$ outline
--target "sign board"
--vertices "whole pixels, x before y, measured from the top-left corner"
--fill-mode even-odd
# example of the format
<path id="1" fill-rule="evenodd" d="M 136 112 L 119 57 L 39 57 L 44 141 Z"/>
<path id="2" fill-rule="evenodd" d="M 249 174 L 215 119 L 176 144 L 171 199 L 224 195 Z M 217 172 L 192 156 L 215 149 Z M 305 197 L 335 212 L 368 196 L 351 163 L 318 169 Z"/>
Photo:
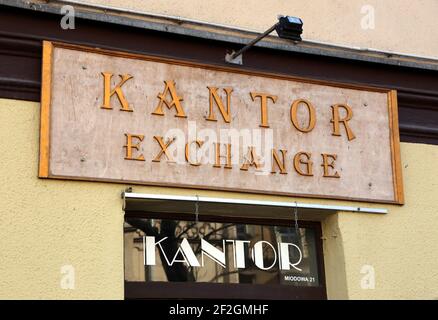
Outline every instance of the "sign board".
<path id="1" fill-rule="evenodd" d="M 293 78 L 289 76 L 248 71 L 235 67 L 214 66 L 147 56 L 48 42 L 44 42 L 39 176 L 46 178 L 71 179 L 196 188 L 206 189 L 391 203 L 403 203 L 403 197 L 400 162 L 396 91 Z"/>
<path id="2" fill-rule="evenodd" d="M 316 226 L 311 224 L 296 228 L 290 225 L 259 225 L 224 222 L 171 220 L 167 219 L 148 219 L 127 217 L 125 221 L 125 281 L 139 281 L 232 283 L 272 284 L 315 287 L 323 285 L 321 274 L 322 256 L 320 235 Z"/>

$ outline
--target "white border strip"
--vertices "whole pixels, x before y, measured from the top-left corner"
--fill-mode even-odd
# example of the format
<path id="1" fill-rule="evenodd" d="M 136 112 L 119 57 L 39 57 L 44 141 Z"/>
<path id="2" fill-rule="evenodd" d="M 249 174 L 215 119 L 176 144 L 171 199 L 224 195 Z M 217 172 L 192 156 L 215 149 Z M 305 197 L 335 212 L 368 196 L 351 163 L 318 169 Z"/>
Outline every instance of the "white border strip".
<path id="1" fill-rule="evenodd" d="M 318 204 L 273 201 L 253 200 L 243 199 L 221 198 L 190 196 L 171 195 L 159 194 L 149 194 L 125 192 L 121 195 L 125 202 L 128 199 L 144 199 L 167 200 L 196 202 L 197 201 L 202 202 L 221 203 L 234 204 L 267 206 L 284 207 L 295 208 L 316 209 L 334 211 L 362 212 L 367 213 L 385 214 L 389 211 L 387 209 L 379 208 L 356 207 L 350 206 L 324 205 Z"/>

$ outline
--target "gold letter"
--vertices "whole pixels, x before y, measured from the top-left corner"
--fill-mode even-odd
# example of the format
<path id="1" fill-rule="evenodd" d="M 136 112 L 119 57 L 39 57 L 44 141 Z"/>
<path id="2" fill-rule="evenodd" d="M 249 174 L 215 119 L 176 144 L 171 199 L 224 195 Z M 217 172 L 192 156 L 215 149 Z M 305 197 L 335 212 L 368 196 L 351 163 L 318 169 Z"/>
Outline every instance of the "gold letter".
<path id="1" fill-rule="evenodd" d="M 121 81 L 116 85 L 114 89 L 111 90 L 111 79 L 114 74 L 107 72 L 100 73 L 104 76 L 104 102 L 101 108 L 111 110 L 112 108 L 110 103 L 110 99 L 112 95 L 116 94 L 119 101 L 121 105 L 121 111 L 133 112 L 133 110 L 129 108 L 129 105 L 120 87 L 127 81 L 133 77 L 130 74 L 120 75 Z"/>
<path id="2" fill-rule="evenodd" d="M 294 167 L 297 173 L 304 176 L 313 176 L 312 170 L 313 164 L 314 163 L 310 160 L 311 156 L 311 153 L 303 152 L 298 152 L 294 157 Z M 301 164 L 307 165 L 306 166 L 306 171 L 301 170 L 300 165 Z M 307 160 L 307 161 L 302 159 L 301 157 L 302 155 L 306 156 Z"/>
<path id="3" fill-rule="evenodd" d="M 231 94 L 234 90 L 231 88 L 224 88 L 223 90 L 225 91 L 227 98 L 227 108 L 226 112 L 223 103 L 221 99 L 217 93 L 218 88 L 214 87 L 207 87 L 209 90 L 209 104 L 210 108 L 209 113 L 210 111 L 208 118 L 206 118 L 206 120 L 213 121 L 217 121 L 217 120 L 213 112 L 213 100 L 219 108 L 221 114 L 225 122 L 230 123 L 231 120 L 230 115 L 230 110 L 231 106 L 230 104 Z"/>
<path id="4" fill-rule="evenodd" d="M 323 164 L 321 165 L 324 169 L 324 173 L 323 177 L 338 178 L 340 178 L 340 176 L 337 171 L 336 171 L 334 175 L 330 175 L 328 171 L 330 171 L 328 169 L 329 167 L 333 169 L 334 169 L 335 160 L 337 159 L 337 155 L 335 154 L 321 154 L 323 158 Z M 329 164 L 328 162 L 328 158 L 332 159 L 332 160 Z"/>
<path id="5" fill-rule="evenodd" d="M 198 166 L 202 164 L 199 162 L 192 162 L 190 159 L 189 154 L 189 150 L 191 143 L 196 143 L 196 145 L 200 148 L 203 144 L 204 142 L 199 140 L 195 140 L 190 143 L 186 143 L 185 150 L 185 155 L 186 161 L 190 164 L 194 166 Z"/>
<path id="6" fill-rule="evenodd" d="M 275 173 L 277 172 L 275 169 L 275 163 L 276 163 L 280 170 L 280 174 L 287 174 L 287 172 L 285 166 L 285 155 L 287 151 L 288 150 L 281 150 L 280 148 L 280 151 L 282 155 L 282 162 L 281 162 L 277 153 L 275 149 L 272 149 L 272 152 L 273 160 L 271 173 Z"/>
<path id="7" fill-rule="evenodd" d="M 290 113 L 292 122 L 296 129 L 302 132 L 309 132 L 315 127 L 316 121 L 315 113 L 315 109 L 312 104 L 308 101 L 304 99 L 299 99 L 297 100 L 296 100 L 292 103 Z M 301 103 L 305 104 L 308 110 L 309 114 L 309 124 L 307 128 L 301 128 L 298 121 L 297 116 L 298 105 Z"/>
<path id="8" fill-rule="evenodd" d="M 160 136 L 153 136 L 153 137 L 159 144 L 161 148 L 160 152 L 159 153 L 152 161 L 155 162 L 160 162 L 161 155 L 164 153 L 170 162 L 174 162 L 171 155 L 168 154 L 167 149 L 171 143 L 175 140 L 175 138 L 169 139 L 168 140 L 165 144 L 163 141 L 163 138 Z"/>
<path id="9" fill-rule="evenodd" d="M 253 101 L 255 101 L 255 98 L 260 97 L 261 101 L 261 124 L 258 126 L 267 128 L 269 127 L 268 123 L 267 106 L 267 99 L 271 99 L 271 101 L 275 104 L 277 97 L 278 96 L 261 93 L 251 92 L 250 94 Z"/>
<path id="10" fill-rule="evenodd" d="M 339 123 L 342 122 L 345 128 L 347 135 L 349 141 L 355 139 L 355 136 L 348 124 L 347 121 L 351 120 L 351 119 L 353 115 L 352 109 L 347 105 L 338 104 L 332 106 L 332 111 L 333 117 L 331 121 L 333 124 L 333 131 L 332 135 L 337 136 L 341 136 Z M 341 119 L 340 118 L 339 112 L 339 108 L 341 108 L 345 109 L 347 114 L 345 118 Z"/>
<path id="11" fill-rule="evenodd" d="M 244 158 L 244 162 L 241 167 L 240 169 L 243 170 L 247 171 L 250 166 L 255 166 L 257 170 L 258 168 L 259 170 L 260 164 L 258 161 L 258 157 L 255 152 L 255 148 L 253 147 L 248 147 L 248 152 L 246 156 Z"/>
<path id="12" fill-rule="evenodd" d="M 186 116 L 180 102 L 183 101 L 183 98 L 178 96 L 176 91 L 175 84 L 174 80 L 167 80 L 169 81 L 164 81 L 165 85 L 164 91 L 156 96 L 160 99 L 160 100 L 156 108 L 151 114 L 165 116 L 162 108 L 164 103 L 168 109 L 175 107 L 177 112 L 174 117 L 179 117 L 186 118 Z M 166 100 L 166 96 L 169 91 L 172 100 L 170 102 Z"/>
<path id="13" fill-rule="evenodd" d="M 214 143 L 215 145 L 215 164 L 212 166 L 216 168 L 221 168 L 221 163 L 220 158 L 226 158 L 226 163 L 224 167 L 224 168 L 228 169 L 232 169 L 231 158 L 231 144 L 226 144 L 226 156 L 221 156 L 220 153 L 220 148 L 221 144 L 219 143 Z"/>
<path id="14" fill-rule="evenodd" d="M 145 161 L 144 157 L 142 154 L 135 158 L 132 157 L 132 149 L 139 150 L 139 146 L 141 141 L 143 141 L 144 136 L 143 135 L 125 134 L 126 138 L 126 145 L 123 147 L 126 148 L 126 155 L 124 159 L 127 160 L 132 160 Z M 138 144 L 133 144 L 133 143 L 132 139 L 135 138 L 139 140 Z"/>

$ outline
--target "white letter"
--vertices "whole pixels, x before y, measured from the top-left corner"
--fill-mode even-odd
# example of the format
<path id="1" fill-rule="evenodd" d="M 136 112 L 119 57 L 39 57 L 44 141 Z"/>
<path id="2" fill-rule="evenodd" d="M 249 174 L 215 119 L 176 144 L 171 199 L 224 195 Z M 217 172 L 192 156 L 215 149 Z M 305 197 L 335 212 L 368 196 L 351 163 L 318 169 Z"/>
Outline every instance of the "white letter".
<path id="1" fill-rule="evenodd" d="M 156 243 L 155 241 L 155 237 L 151 236 L 146 236 L 144 237 L 143 238 L 144 258 L 144 265 L 154 265 L 156 264 L 155 253 L 155 246 L 158 245 L 162 251 L 162 252 L 168 263 L 169 265 L 169 263 L 166 256 L 164 251 L 162 249 L 160 242 L 164 241 L 168 237 L 165 237 Z"/>
<path id="2" fill-rule="evenodd" d="M 182 241 L 181 246 L 184 255 L 190 266 L 197 267 L 201 266 L 200 265 L 199 262 L 196 257 L 187 239 L 185 237 Z"/>
<path id="3" fill-rule="evenodd" d="M 277 260 L 277 254 L 275 249 L 269 242 L 265 241 L 259 241 L 254 245 L 252 254 L 254 262 L 255 262 L 256 266 L 263 270 L 268 270 L 272 268 L 275 264 Z M 275 259 L 274 257 L 274 262 L 268 267 L 264 267 L 263 250 L 263 243 L 265 243 L 269 245 L 272 249 L 274 253 Z"/>
<path id="4" fill-rule="evenodd" d="M 201 247 L 202 251 L 201 256 L 202 265 L 204 266 L 204 254 L 205 254 L 217 263 L 221 265 L 221 266 L 225 268 L 225 262 L 226 264 L 225 258 L 225 248 L 224 249 L 223 251 L 221 251 L 211 244 L 203 239 L 201 239 Z M 225 247 L 225 244 L 224 242 L 223 245 Z"/>
<path id="5" fill-rule="evenodd" d="M 302 254 L 300 248 L 294 244 L 290 243 L 281 243 L 279 244 L 280 250 L 280 251 L 281 270 L 290 270 L 290 266 L 299 271 L 303 270 L 295 266 L 301 262 L 302 258 Z M 298 251 L 300 256 L 297 262 L 295 263 L 290 263 L 289 258 L 290 257 L 289 252 L 289 246 L 291 246 L 295 247 Z"/>
<path id="6" fill-rule="evenodd" d="M 235 264 L 237 268 L 242 268 L 242 269 L 246 268 L 245 259 L 245 254 L 244 247 L 245 243 L 250 243 L 250 241 L 248 240 L 236 240 L 235 242 L 236 244 L 235 251 L 235 260 L 236 258 Z"/>

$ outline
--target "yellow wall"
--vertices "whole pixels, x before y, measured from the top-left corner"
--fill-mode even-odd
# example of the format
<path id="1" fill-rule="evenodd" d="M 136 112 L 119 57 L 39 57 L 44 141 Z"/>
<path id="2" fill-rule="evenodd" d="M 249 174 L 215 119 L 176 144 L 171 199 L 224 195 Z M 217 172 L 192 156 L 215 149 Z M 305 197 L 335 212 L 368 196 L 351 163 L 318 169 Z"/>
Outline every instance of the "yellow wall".
<path id="1" fill-rule="evenodd" d="M 346 262 L 346 271 L 349 298 L 358 299 L 438 299 L 438 166 L 438 146 L 403 143 L 401 149 L 406 204 L 401 207 L 387 206 L 389 213 L 385 215 L 378 215 L 347 213 L 340 213 L 338 219 Z M 365 263 L 374 266 L 376 274 L 376 290 L 361 290 L 360 285 L 360 269 Z M 330 237 L 330 233 L 325 236 Z"/>
<path id="2" fill-rule="evenodd" d="M 298 16 L 302 18 L 304 22 L 303 38 L 309 40 L 389 51 L 438 57 L 438 30 L 436 26 L 436 14 L 438 10 L 438 1 L 434 0 L 315 0 L 308 1 L 298 0 L 270 0 L 266 1 L 254 0 L 237 1 L 233 0 L 194 0 L 160 1 L 116 0 L 81 0 L 87 3 L 124 8 L 137 11 L 176 16 L 259 31 L 264 31 L 274 23 L 278 14 Z M 362 20 L 365 14 L 360 12 L 364 6 L 373 6 L 375 19 L 374 29 L 363 29 Z"/>
<path id="3" fill-rule="evenodd" d="M 120 193 L 126 186 L 118 184 L 49 180 L 37 179 L 39 124 L 39 103 L 0 99 L 0 227 L 0 299 L 28 299 L 32 298 L 61 299 L 87 299 L 92 298 L 123 299 L 123 214 Z M 388 208 L 388 215 L 345 213 L 327 215 L 323 221 L 324 244 L 329 298 L 368 298 L 375 299 L 398 298 L 438 298 L 438 225 L 437 212 L 438 170 L 436 164 L 438 157 L 438 146 L 403 143 L 401 147 L 405 186 L 406 205 L 402 207 L 389 205 L 362 205 Z M 135 192 L 192 194 L 292 201 L 296 199 L 282 197 L 137 186 Z M 363 291 L 360 286 L 360 269 L 363 264 L 373 265 L 376 273 L 376 289 Z M 63 265 L 74 265 L 76 284 L 74 290 L 60 289 L 61 275 L 60 270 Z M 297 201 L 333 204 L 353 204 L 339 201 L 299 199 Z"/>

